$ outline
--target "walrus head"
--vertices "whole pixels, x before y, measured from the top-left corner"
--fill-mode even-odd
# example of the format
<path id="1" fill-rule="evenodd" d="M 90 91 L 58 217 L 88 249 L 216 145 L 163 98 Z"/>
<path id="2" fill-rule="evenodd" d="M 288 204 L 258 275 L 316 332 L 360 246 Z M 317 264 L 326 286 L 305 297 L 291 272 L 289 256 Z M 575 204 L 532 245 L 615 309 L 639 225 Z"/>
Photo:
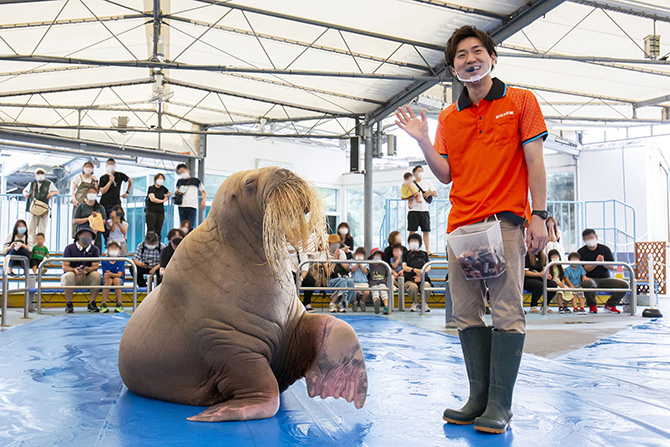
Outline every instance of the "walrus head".
<path id="1" fill-rule="evenodd" d="M 212 205 L 210 216 L 216 219 L 219 230 L 229 239 L 243 237 L 252 248 L 262 248 L 262 253 L 257 253 L 262 262 L 266 262 L 275 275 L 284 276 L 289 273 L 286 267 L 288 263 L 290 245 L 302 253 L 326 250 L 326 233 L 325 208 L 320 192 L 299 176 L 287 169 L 276 167 L 269 167 L 239 172 L 226 179 L 219 189 Z"/>

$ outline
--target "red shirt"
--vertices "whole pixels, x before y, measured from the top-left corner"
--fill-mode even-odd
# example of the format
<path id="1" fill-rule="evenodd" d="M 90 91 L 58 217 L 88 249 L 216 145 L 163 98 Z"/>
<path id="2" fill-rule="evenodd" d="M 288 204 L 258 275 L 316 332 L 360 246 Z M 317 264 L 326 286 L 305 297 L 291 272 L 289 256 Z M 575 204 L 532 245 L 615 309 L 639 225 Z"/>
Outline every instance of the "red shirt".
<path id="1" fill-rule="evenodd" d="M 451 209 L 448 220 L 448 233 L 462 226 L 477 222 L 496 214 L 503 213 L 521 224 L 531 220 L 527 167 L 523 149 L 523 145 L 540 138 L 546 139 L 548 133 L 539 105 L 533 93 L 528 90 L 509 87 L 495 77 L 491 89 L 485 98 L 477 106 L 472 103 L 465 87 L 458 100 L 440 113 L 435 141 L 435 147 L 440 154 L 448 158 L 453 182 L 450 193 Z"/>

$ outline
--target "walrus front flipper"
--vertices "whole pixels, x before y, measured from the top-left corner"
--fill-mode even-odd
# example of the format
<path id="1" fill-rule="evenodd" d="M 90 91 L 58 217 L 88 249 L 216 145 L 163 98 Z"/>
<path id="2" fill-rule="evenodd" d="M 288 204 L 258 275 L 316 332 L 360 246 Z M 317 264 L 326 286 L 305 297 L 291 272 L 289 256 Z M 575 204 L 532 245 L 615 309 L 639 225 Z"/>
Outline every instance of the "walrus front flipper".
<path id="1" fill-rule="evenodd" d="M 225 377 L 226 385 L 221 387 L 222 394 L 232 394 L 232 398 L 221 403 L 213 405 L 198 415 L 186 419 L 190 421 L 211 422 L 236 421 L 271 418 L 277 413 L 279 406 L 279 391 L 277 382 L 266 358 L 259 355 L 259 358 L 230 362 L 229 369 L 221 376 Z"/>
<path id="2" fill-rule="evenodd" d="M 323 398 L 330 396 L 337 398 L 341 397 L 350 402 L 354 402 L 356 408 L 362 408 L 366 398 L 368 385 L 364 357 L 355 332 L 349 325 L 341 320 L 328 316 L 322 333 L 324 338 L 317 345 L 317 354 L 312 365 L 305 374 L 308 392 L 310 397 L 319 396 Z"/>

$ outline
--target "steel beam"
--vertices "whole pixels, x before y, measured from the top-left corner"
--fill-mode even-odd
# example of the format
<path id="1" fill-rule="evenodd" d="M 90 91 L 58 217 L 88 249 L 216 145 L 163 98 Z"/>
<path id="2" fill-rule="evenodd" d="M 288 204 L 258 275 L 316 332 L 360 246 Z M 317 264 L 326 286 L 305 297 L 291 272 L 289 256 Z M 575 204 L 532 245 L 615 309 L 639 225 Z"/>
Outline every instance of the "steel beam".
<path id="1" fill-rule="evenodd" d="M 458 5 L 440 0 L 410 0 L 416 3 L 424 4 L 441 8 L 470 15 L 476 15 L 504 21 L 510 18 L 507 15 L 485 10 Z"/>
<path id="2" fill-rule="evenodd" d="M 216 72 L 225 73 L 237 73 L 264 74 L 327 77 L 401 81 L 429 81 L 436 82 L 440 79 L 434 76 L 393 74 L 343 72 L 311 70 L 300 70 L 271 68 L 239 67 L 220 65 L 187 64 L 167 61 L 163 62 L 147 60 L 97 60 L 56 56 L 34 55 L 0 55 L 0 60 L 20 62 L 66 64 L 75 65 L 83 65 L 113 67 L 142 68 Z"/>
<path id="3" fill-rule="evenodd" d="M 564 2 L 566 0 L 540 0 L 536 2 L 520 8 L 512 14 L 510 20 L 494 29 L 489 32 L 494 41 L 499 44 L 509 37 L 544 15 Z M 429 80 L 424 81 L 416 81 L 393 97 L 384 105 L 367 115 L 368 120 L 374 122 L 382 119 L 388 115 L 398 107 L 407 103 L 423 92 L 437 83 L 437 81 Z M 441 63 L 433 69 L 437 77 L 441 77 L 446 80 L 447 69 L 445 64 Z"/>
<path id="4" fill-rule="evenodd" d="M 29 22 L 6 24 L 0 24 L 0 31 L 5 30 L 14 30 L 18 29 L 48 26 L 70 25 L 77 24 L 82 24 L 100 22 L 109 22 L 125 20 L 131 20 L 152 17 L 151 14 L 146 13 L 142 14 L 133 14 L 109 16 L 100 17 L 97 19 L 94 17 L 88 17 L 65 19 L 61 19 L 54 21 L 47 21 Z M 3 2 L 0 0 L 0 6 Z"/>
<path id="5" fill-rule="evenodd" d="M 277 12 L 229 2 L 214 0 L 195 0 L 199 2 L 219 6 L 271 17 L 321 27 L 328 28 L 350 33 L 383 40 L 406 44 L 437 51 L 443 51 L 443 45 L 422 42 L 384 34 L 321 21 L 310 19 L 304 17 L 294 16 Z M 352 15 L 356 12 L 352 10 Z"/>
<path id="6" fill-rule="evenodd" d="M 111 87 L 118 87 L 138 85 L 147 84 L 153 81 L 149 78 L 144 78 L 130 81 L 114 82 L 82 85 L 62 87 L 48 88 L 29 90 L 20 91 L 0 92 L 0 98 L 18 96 L 68 92 L 95 89 Z"/>
<path id="7" fill-rule="evenodd" d="M 614 0 L 601 0 L 597 1 L 591 0 L 570 0 L 571 2 L 608 10 L 624 14 L 670 23 L 670 8 L 664 8 L 660 6 L 655 6 L 642 2 L 625 2 Z"/>
<path id="8" fill-rule="evenodd" d="M 584 56 L 572 55 L 549 52 L 536 52 L 529 48 L 506 47 L 523 52 L 519 53 L 500 53 L 500 57 L 517 58 L 548 59 L 573 61 L 580 62 L 607 63 L 635 64 L 648 65 L 663 65 L 670 66 L 670 60 L 650 59 L 641 59 L 621 58 L 598 56 Z M 624 67 L 616 67 L 619 68 L 626 68 Z"/>
<path id="9" fill-rule="evenodd" d="M 670 95 L 663 95 L 665 96 L 660 96 L 658 97 L 645 100 L 634 103 L 634 108 L 638 108 L 650 106 L 653 106 L 670 101 Z"/>
<path id="10" fill-rule="evenodd" d="M 89 156 L 94 152 L 115 155 L 134 157 L 150 158 L 175 161 L 183 161 L 193 156 L 164 151 L 159 151 L 149 148 L 130 147 L 103 143 L 94 141 L 70 138 L 58 136 L 32 133 L 13 130 L 0 129 L 0 143 L 7 145 L 13 142 L 18 143 L 17 148 L 20 149 L 20 143 L 35 145 L 44 146 L 43 152 L 58 152 L 59 149 L 64 149 L 71 153 L 73 151 L 80 153 L 83 156 Z"/>

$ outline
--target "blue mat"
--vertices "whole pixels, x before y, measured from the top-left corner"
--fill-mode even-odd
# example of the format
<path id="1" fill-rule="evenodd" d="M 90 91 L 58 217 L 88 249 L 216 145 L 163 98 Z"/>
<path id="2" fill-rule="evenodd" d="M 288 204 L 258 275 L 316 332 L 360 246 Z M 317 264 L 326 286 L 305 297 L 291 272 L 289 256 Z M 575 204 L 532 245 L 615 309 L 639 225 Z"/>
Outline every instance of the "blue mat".
<path id="1" fill-rule="evenodd" d="M 627 330 L 555 361 L 525 354 L 517 386 L 512 429 L 500 436 L 475 433 L 471 426 L 444 425 L 440 415 L 446 406 L 457 406 L 467 397 L 468 387 L 458 339 L 380 317 L 354 316 L 344 317 L 357 331 L 365 352 L 370 384 L 366 405 L 361 411 L 341 400 L 308 398 L 303 380 L 282 394 L 280 411 L 274 418 L 262 421 L 222 423 L 193 423 L 184 419 L 201 409 L 146 399 L 126 391 L 117 372 L 118 343 L 129 316 L 121 315 L 78 315 L 47 318 L 0 333 L 0 445 L 7 446 L 271 446 L 493 446 L 604 446 L 619 445 L 670 446 L 670 327 L 661 320 Z"/>

